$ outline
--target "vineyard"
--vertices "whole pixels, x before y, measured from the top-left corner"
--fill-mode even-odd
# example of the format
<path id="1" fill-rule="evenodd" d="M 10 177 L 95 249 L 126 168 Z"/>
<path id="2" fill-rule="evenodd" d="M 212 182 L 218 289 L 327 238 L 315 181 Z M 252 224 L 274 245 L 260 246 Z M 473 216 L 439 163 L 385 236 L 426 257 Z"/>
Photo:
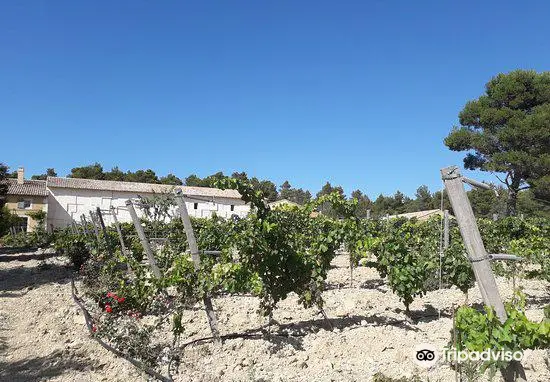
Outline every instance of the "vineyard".
<path id="1" fill-rule="evenodd" d="M 190 219 L 184 210 L 184 195 L 168 195 L 128 202 L 128 208 L 139 208 L 145 217 L 135 222 L 105 227 L 101 215 L 113 212 L 99 210 L 93 222 L 57 231 L 52 239 L 57 253 L 67 257 L 75 270 L 71 288 L 72 297 L 82 314 L 90 337 L 104 348 L 134 365 L 142 376 L 165 381 L 228 380 L 284 381 L 337 380 L 413 381 L 418 380 L 482 380 L 496 374 L 508 378 L 506 362 L 441 363 L 430 369 L 421 369 L 411 361 L 410 351 L 418 343 L 434 343 L 438 346 L 481 351 L 486 349 L 521 350 L 530 356 L 522 363 L 529 381 L 549 381 L 548 350 L 550 346 L 550 220 L 510 218 L 477 221 L 487 253 L 509 253 L 520 257 L 522 261 L 493 261 L 493 267 L 509 318 L 502 324 L 482 302 L 456 221 L 450 219 L 449 244 L 443 244 L 441 216 L 425 221 L 398 219 L 356 219 L 356 203 L 336 193 L 322 197 L 304 206 L 283 206 L 272 209 L 265 204 L 261 192 L 244 182 L 225 177 L 216 186 L 238 190 L 253 211 L 245 218 Z M 337 218 L 316 213 L 321 208 Z"/>

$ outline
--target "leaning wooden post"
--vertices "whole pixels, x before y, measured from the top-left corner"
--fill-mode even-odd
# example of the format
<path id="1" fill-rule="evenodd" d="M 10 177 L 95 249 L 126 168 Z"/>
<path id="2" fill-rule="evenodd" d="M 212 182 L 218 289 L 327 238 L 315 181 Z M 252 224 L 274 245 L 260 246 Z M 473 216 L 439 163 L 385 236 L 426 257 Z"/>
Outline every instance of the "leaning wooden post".
<path id="1" fill-rule="evenodd" d="M 152 271 L 156 278 L 160 278 L 161 274 L 159 269 L 157 265 L 149 242 L 146 236 L 140 221 L 131 200 L 127 200 L 126 205 L 133 221 L 135 228 L 147 257 Z"/>
<path id="2" fill-rule="evenodd" d="M 76 222 L 73 220 L 71 220 L 71 229 L 74 234 L 79 234 L 78 229 L 76 225 Z"/>
<path id="3" fill-rule="evenodd" d="M 104 222 L 101 210 L 98 206 L 96 212 L 97 217 L 100 224 L 106 245 L 108 253 L 111 258 L 113 257 L 113 253 L 109 236 Z"/>
<path id="4" fill-rule="evenodd" d="M 112 205 L 110 208 L 111 213 L 117 233 L 121 247 L 121 251 L 123 255 L 129 258 L 130 254 L 125 245 L 122 233 L 118 219 L 115 208 Z M 127 266 L 128 272 L 132 272 L 132 269 L 130 265 L 129 261 L 127 261 Z"/>
<path id="5" fill-rule="evenodd" d="M 87 224 L 88 224 L 86 218 L 84 214 L 82 214 L 81 217 L 81 221 L 83 228 L 84 234 L 87 236 L 89 232 L 88 233 Z"/>
<path id="6" fill-rule="evenodd" d="M 115 226 L 121 247 L 121 250 L 124 255 L 127 255 L 128 253 L 127 249 L 125 245 L 122 233 L 115 209 L 112 205 L 110 208 L 111 214 L 113 217 L 114 224 Z"/>
<path id="7" fill-rule="evenodd" d="M 183 223 L 195 270 L 200 270 L 201 262 L 198 247 L 189 215 L 181 189 L 176 189 L 174 191 L 179 209 L 179 213 Z M 205 294 L 203 298 L 205 309 L 213 337 L 217 343 L 221 343 L 221 340 L 217 323 L 217 319 L 210 296 Z"/>
<path id="8" fill-rule="evenodd" d="M 94 230 L 94 233 L 99 244 L 100 239 L 99 238 L 99 233 L 98 228 L 96 224 L 96 220 L 93 212 L 91 211 L 89 211 L 90 216 L 92 225 Z"/>
<path id="9" fill-rule="evenodd" d="M 449 247 L 449 212 L 448 210 L 444 210 L 444 239 L 443 246 L 445 250 Z"/>
<path id="10" fill-rule="evenodd" d="M 457 220 L 463 241 L 485 304 L 494 308 L 495 312 L 502 323 L 506 320 L 507 316 L 492 270 L 475 218 L 474 214 L 463 185 L 463 178 L 457 166 L 450 166 L 441 170 L 442 178 L 455 216 Z"/>

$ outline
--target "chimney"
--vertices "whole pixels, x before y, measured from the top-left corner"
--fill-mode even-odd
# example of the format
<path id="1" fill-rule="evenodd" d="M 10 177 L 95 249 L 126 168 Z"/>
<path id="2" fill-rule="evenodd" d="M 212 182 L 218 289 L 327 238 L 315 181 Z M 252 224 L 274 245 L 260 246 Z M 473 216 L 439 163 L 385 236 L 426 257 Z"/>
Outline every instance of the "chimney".
<path id="1" fill-rule="evenodd" d="M 23 167 L 19 167 L 17 171 L 17 183 L 21 185 L 24 184 L 24 169 Z"/>

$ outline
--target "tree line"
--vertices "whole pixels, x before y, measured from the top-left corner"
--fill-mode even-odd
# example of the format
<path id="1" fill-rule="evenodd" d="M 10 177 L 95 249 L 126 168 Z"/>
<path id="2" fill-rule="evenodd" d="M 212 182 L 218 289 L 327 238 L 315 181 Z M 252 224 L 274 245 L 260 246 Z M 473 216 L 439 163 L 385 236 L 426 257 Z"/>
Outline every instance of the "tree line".
<path id="1" fill-rule="evenodd" d="M 375 217 L 436 209 L 440 208 L 443 202 L 443 208 L 452 211 L 448 198 L 439 191 L 432 192 L 426 185 L 420 185 L 411 198 L 398 190 L 392 195 L 379 194 L 373 201 L 365 193 L 358 189 L 351 192 L 350 197 L 358 200 L 357 217 L 364 218 L 369 215 Z M 110 171 L 105 171 L 100 163 L 94 163 L 89 165 L 72 168 L 67 177 L 76 178 L 136 182 L 203 187 L 214 187 L 214 183 L 227 175 L 220 171 L 202 178 L 195 174 L 180 178 L 171 173 L 165 176 L 159 176 L 151 169 L 132 171 L 123 171 L 114 166 Z M 278 186 L 270 180 L 261 180 L 256 177 L 249 177 L 246 172 L 234 172 L 229 176 L 250 182 L 256 189 L 260 189 L 268 202 L 285 199 L 301 205 L 321 196 L 336 192 L 345 196 L 344 189 L 327 181 L 317 193 L 313 194 L 308 190 L 293 187 L 288 180 Z M 492 218 L 495 213 L 501 216 L 506 215 L 509 196 L 506 187 L 493 185 L 499 196 L 492 191 L 475 189 L 468 191 L 468 195 L 476 217 Z M 550 207 L 548 202 L 536 198 L 532 190 L 523 190 L 517 197 L 517 212 L 529 216 L 550 217 Z M 50 168 L 43 174 L 33 175 L 31 179 L 44 179 L 48 176 L 57 176 L 56 170 Z M 3 177 L 17 177 L 17 171 L 9 173 L 4 165 Z M 329 206 L 320 206 L 324 213 L 329 215 L 333 214 Z"/>

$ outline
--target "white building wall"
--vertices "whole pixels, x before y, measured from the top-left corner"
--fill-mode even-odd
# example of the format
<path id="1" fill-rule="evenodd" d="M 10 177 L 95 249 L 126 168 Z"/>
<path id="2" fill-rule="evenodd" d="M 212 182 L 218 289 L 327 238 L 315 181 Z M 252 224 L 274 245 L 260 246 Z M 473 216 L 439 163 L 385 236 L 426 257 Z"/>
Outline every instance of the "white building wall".
<path id="1" fill-rule="evenodd" d="M 119 222 L 131 222 L 131 218 L 125 203 L 129 199 L 137 199 L 137 193 L 125 192 L 79 189 L 61 188 L 50 187 L 48 199 L 48 215 L 47 219 L 48 227 L 60 228 L 70 225 L 72 220 L 80 222 L 80 217 L 84 214 L 89 221 L 91 211 L 95 211 L 97 207 L 103 210 L 109 210 L 111 206 L 115 208 Z M 190 197 L 185 200 L 190 217 L 210 217 L 214 212 L 219 216 L 227 218 L 234 214 L 244 218 L 251 208 L 240 199 L 215 197 L 213 203 L 202 200 L 196 200 Z M 104 213 L 104 220 L 106 225 L 113 224 L 113 219 L 109 214 Z M 139 193 L 143 197 L 155 195 L 151 193 Z M 136 207 L 137 216 L 142 216 L 140 209 Z"/>

